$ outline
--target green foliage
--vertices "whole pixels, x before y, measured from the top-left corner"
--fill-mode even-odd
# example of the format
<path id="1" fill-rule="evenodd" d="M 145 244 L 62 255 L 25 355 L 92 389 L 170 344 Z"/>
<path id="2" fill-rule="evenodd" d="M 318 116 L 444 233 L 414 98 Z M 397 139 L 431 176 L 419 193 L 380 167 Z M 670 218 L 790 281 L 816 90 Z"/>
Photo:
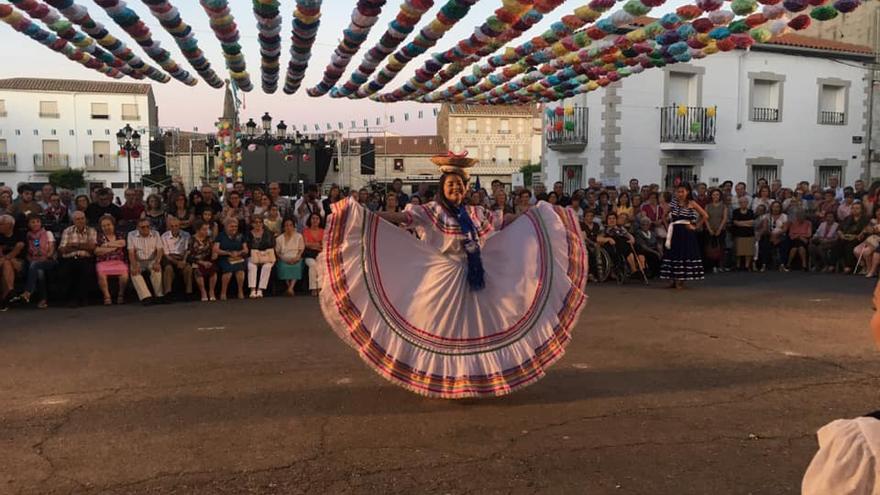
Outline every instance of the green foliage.
<path id="1" fill-rule="evenodd" d="M 86 185 L 84 174 L 84 170 L 80 169 L 73 169 L 69 168 L 51 172 L 49 176 L 49 182 L 57 188 L 62 188 L 74 191 L 83 187 Z"/>
<path id="2" fill-rule="evenodd" d="M 524 174 L 524 182 L 526 187 L 532 187 L 532 174 L 541 172 L 541 164 L 529 164 L 521 167 L 519 171 Z"/>

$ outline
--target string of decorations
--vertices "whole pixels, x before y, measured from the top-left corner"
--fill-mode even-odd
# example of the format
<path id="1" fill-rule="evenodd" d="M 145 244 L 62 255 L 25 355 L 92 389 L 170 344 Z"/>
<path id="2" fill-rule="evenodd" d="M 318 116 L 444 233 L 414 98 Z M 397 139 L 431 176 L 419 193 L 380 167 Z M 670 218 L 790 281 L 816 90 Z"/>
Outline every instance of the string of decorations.
<path id="1" fill-rule="evenodd" d="M 518 21 L 529 10 L 534 0 L 506 0 L 482 25 L 477 28 L 471 36 L 459 42 L 452 47 L 441 53 L 434 54 L 421 68 L 416 70 L 415 75 L 400 87 L 387 94 L 373 96 L 372 100 L 384 102 L 397 102 L 408 98 L 429 81 L 447 64 L 465 59 L 468 55 L 476 52 L 493 41 Z"/>
<path id="2" fill-rule="evenodd" d="M 210 63 L 198 45 L 198 41 L 195 37 L 192 28 L 183 21 L 177 8 L 172 5 L 166 0 L 142 0 L 148 7 L 155 18 L 159 21 L 161 26 L 171 35 L 184 56 L 193 68 L 208 85 L 215 88 L 221 88 L 225 85 L 212 68 Z"/>
<path id="3" fill-rule="evenodd" d="M 257 21 L 258 35 L 261 57 L 261 81 L 263 91 L 268 94 L 273 94 L 277 89 L 280 68 L 281 38 L 280 34 L 282 22 L 279 10 L 279 0 L 253 0 L 253 10 Z"/>
<path id="4" fill-rule="evenodd" d="M 391 21 L 388 28 L 377 44 L 368 51 L 360 65 L 350 76 L 348 81 L 340 87 L 334 87 L 331 91 L 331 96 L 335 98 L 346 97 L 357 97 L 356 92 L 360 86 L 366 83 L 382 61 L 395 51 L 398 47 L 414 29 L 426 11 L 434 5 L 434 0 L 404 0 L 395 19 Z"/>
<path id="5" fill-rule="evenodd" d="M 377 21 L 386 0 L 358 0 L 356 7 L 353 9 L 349 26 L 343 33 L 343 38 L 332 55 L 330 64 L 326 67 L 321 81 L 314 87 L 308 89 L 308 94 L 313 97 L 322 96 L 331 90 L 342 76 L 351 59 L 359 50 Z"/>
<path id="6" fill-rule="evenodd" d="M 172 78 L 160 70 L 145 62 L 132 51 L 127 45 L 110 34 L 104 25 L 94 20 L 85 7 L 75 4 L 73 0 L 45 0 L 48 4 L 57 9 L 71 22 L 81 27 L 84 32 L 92 37 L 100 45 L 119 59 L 124 61 L 130 66 L 147 77 L 161 83 L 167 83 Z"/>
<path id="7" fill-rule="evenodd" d="M 523 15 L 521 19 L 489 44 L 463 60 L 454 62 L 442 70 L 412 95 L 409 99 L 416 99 L 421 101 L 421 97 L 445 84 L 460 73 L 483 58 L 491 54 L 506 44 L 521 36 L 532 27 L 543 19 L 544 15 L 551 12 L 562 4 L 564 0 L 537 0 L 531 10 Z"/>
<path id="8" fill-rule="evenodd" d="M 299 90 L 312 53 L 312 47 L 316 38 L 320 22 L 322 0 L 296 0 L 296 5 L 293 16 L 292 25 L 292 33 L 290 54 L 291 58 L 288 67 L 284 89 L 285 93 L 291 95 Z"/>
<path id="9" fill-rule="evenodd" d="M 242 157 L 242 152 L 241 131 L 240 126 L 234 126 L 229 122 L 224 121 L 217 124 L 217 131 L 216 135 L 220 150 L 216 163 L 217 174 L 221 191 L 226 191 L 227 185 L 243 179 L 243 170 L 241 165 Z"/>
<path id="10" fill-rule="evenodd" d="M 524 58 L 538 50 L 542 50 L 558 42 L 578 30 L 596 21 L 604 13 L 611 9 L 615 4 L 615 0 L 591 0 L 590 4 L 575 9 L 573 13 L 564 17 L 552 25 L 548 30 L 515 48 L 506 50 L 503 54 L 493 56 L 469 75 L 463 77 L 454 85 L 442 91 L 429 94 L 419 98 L 422 102 L 445 101 L 479 83 L 483 78 L 492 75 L 492 81 L 495 85 L 506 81 L 527 69 L 527 65 Z M 661 5 L 666 0 L 646 0 L 653 6 Z M 504 72 L 501 76 L 491 74 L 499 67 L 504 67 Z M 644 4 L 640 1 L 636 0 L 632 3 Z M 505 67 L 516 64 L 514 67 Z"/>
<path id="11" fill-rule="evenodd" d="M 356 98 L 363 98 L 371 96 L 385 88 L 406 66 L 410 61 L 424 53 L 431 48 L 456 24 L 467 15 L 470 9 L 478 0 L 448 0 L 429 24 L 420 30 L 415 39 L 396 52 L 389 58 L 389 62 L 379 72 L 373 80 L 359 88 L 356 94 Z"/>
<path id="12" fill-rule="evenodd" d="M 151 31 L 133 10 L 127 7 L 125 2 L 121 0 L 95 0 L 96 4 L 104 9 L 104 11 L 144 49 L 145 53 L 162 67 L 172 77 L 185 84 L 191 86 L 196 84 L 197 80 L 173 60 L 170 53 L 162 47 L 160 43 L 152 38 Z"/>
<path id="13" fill-rule="evenodd" d="M 109 66 L 100 60 L 77 48 L 65 40 L 41 28 L 30 20 L 26 18 L 9 4 L 0 4 L 0 19 L 11 26 L 16 30 L 57 52 L 63 54 L 68 58 L 94 70 L 113 78 L 120 78 L 124 75 L 117 69 Z"/>
<path id="14" fill-rule="evenodd" d="M 22 10 L 33 19 L 42 21 L 46 26 L 62 39 L 66 40 L 78 48 L 97 58 L 109 66 L 116 68 L 126 75 L 135 79 L 144 79 L 143 74 L 129 66 L 123 61 L 98 46 L 94 39 L 74 28 L 72 24 L 61 16 L 56 10 L 36 0 L 9 0 L 13 5 Z"/>
<path id="15" fill-rule="evenodd" d="M 200 0 L 200 4 L 208 16 L 210 26 L 221 45 L 225 61 L 230 77 L 242 91 L 248 92 L 252 90 L 253 86 L 246 68 L 245 58 L 241 51 L 241 46 L 239 42 L 240 36 L 237 25 L 229 9 L 227 0 Z"/>

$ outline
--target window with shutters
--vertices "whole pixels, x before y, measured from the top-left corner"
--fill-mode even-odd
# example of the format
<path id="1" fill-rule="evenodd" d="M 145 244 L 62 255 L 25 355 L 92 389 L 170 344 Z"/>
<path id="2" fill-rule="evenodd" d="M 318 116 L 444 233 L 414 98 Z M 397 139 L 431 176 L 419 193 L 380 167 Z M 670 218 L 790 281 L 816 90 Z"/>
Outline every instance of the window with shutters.
<path id="1" fill-rule="evenodd" d="M 122 120 L 131 121 L 136 121 L 140 120 L 140 118 L 137 104 L 122 104 Z"/>
<path id="2" fill-rule="evenodd" d="M 58 101 L 40 101 L 39 106 L 39 116 L 42 118 L 59 118 L 60 116 L 58 105 Z"/>
<path id="3" fill-rule="evenodd" d="M 109 111 L 109 106 L 107 103 L 95 102 L 91 104 L 91 118 L 94 119 L 106 120 L 110 118 Z"/>

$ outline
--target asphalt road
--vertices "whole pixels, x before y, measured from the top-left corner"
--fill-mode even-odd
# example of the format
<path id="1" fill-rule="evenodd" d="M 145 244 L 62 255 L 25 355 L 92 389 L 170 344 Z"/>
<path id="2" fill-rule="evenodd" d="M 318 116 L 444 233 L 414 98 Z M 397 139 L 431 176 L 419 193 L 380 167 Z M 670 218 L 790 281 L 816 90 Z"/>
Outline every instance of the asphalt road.
<path id="1" fill-rule="evenodd" d="M 869 334 L 871 282 L 859 277 L 772 273 L 761 275 L 719 275 L 684 292 L 632 284 L 589 288 L 591 298 L 564 358 L 538 384 L 500 400 L 434 401 L 405 392 L 376 376 L 325 326 L 314 298 L 179 304 L 150 309 L 137 306 L 11 311 L 0 315 L 0 494 L 94 494 L 387 493 L 798 494 L 801 476 L 816 448 L 815 429 L 835 418 L 856 416 L 880 408 L 880 361 Z"/>

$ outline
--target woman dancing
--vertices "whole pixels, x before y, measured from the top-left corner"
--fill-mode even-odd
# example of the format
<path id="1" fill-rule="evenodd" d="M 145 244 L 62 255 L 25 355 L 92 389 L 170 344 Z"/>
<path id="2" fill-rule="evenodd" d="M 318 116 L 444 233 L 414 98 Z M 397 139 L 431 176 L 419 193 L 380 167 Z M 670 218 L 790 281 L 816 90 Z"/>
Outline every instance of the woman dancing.
<path id="1" fill-rule="evenodd" d="M 704 279 L 704 273 L 698 240 L 695 231 L 700 223 L 706 222 L 708 216 L 706 212 L 692 197 L 690 186 L 686 184 L 678 185 L 675 191 L 675 197 L 670 204 L 670 227 L 666 241 L 666 248 L 661 268 L 661 279 L 672 279 L 671 288 L 682 289 L 685 281 Z"/>
<path id="2" fill-rule="evenodd" d="M 520 216 L 492 212 L 479 206 L 465 206 L 469 169 L 477 161 L 452 153 L 432 159 L 441 168 L 440 191 L 435 201 L 410 206 L 403 212 L 372 213 L 350 198 L 333 204 L 318 262 L 322 271 L 320 301 L 327 322 L 378 374 L 409 390 L 429 397 L 452 398 L 501 396 L 540 380 L 548 367 L 561 357 L 586 299 L 587 259 L 584 241 L 576 218 L 571 210 L 541 202 Z M 416 230 L 418 237 L 409 234 L 406 229 Z"/>

